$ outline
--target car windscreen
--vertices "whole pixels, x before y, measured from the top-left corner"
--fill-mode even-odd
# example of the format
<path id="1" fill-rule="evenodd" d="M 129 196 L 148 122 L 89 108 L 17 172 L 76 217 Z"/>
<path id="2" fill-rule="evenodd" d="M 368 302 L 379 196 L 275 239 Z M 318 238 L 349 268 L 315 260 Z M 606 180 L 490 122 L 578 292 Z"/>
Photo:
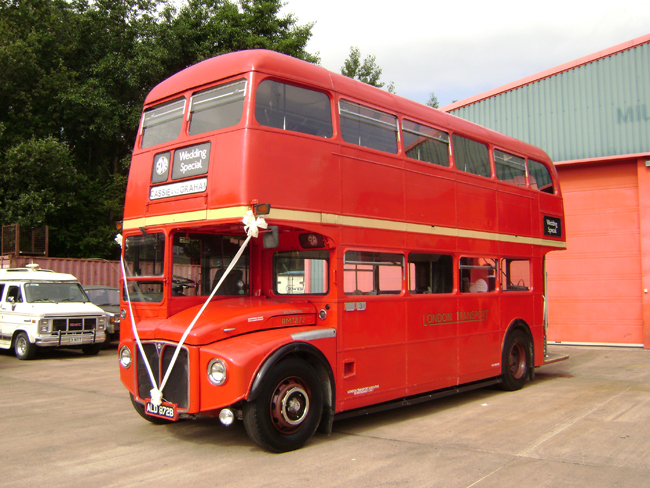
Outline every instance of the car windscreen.
<path id="1" fill-rule="evenodd" d="M 78 283 L 43 282 L 45 283 L 25 283 L 25 289 L 26 301 L 30 303 L 47 302 L 57 303 L 66 302 L 89 302 L 81 287 Z"/>

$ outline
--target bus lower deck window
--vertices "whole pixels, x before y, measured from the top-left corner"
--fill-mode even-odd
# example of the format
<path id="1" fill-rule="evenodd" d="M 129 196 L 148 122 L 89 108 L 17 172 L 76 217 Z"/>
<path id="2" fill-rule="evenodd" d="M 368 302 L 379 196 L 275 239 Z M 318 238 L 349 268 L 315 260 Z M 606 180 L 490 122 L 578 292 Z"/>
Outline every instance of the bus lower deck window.
<path id="1" fill-rule="evenodd" d="M 448 255 L 417 253 L 410 253 L 408 257 L 409 261 L 409 291 L 413 294 L 432 294 L 451 293 L 453 290 L 453 260 L 452 256 Z"/>
<path id="2" fill-rule="evenodd" d="M 466 293 L 479 293 L 492 292 L 496 290 L 497 267 L 497 260 L 494 258 L 480 257 L 464 257 L 460 259 L 459 268 L 459 277 L 461 292 Z"/>
<path id="3" fill-rule="evenodd" d="M 273 272 L 275 293 L 282 295 L 309 294 L 326 294 L 329 290 L 329 251 L 288 251 L 275 253 L 273 259 Z"/>
<path id="4" fill-rule="evenodd" d="M 350 295 L 368 295 L 397 294 L 401 293 L 404 262 L 404 257 L 400 254 L 357 251 L 347 251 L 344 256 L 344 293 Z"/>

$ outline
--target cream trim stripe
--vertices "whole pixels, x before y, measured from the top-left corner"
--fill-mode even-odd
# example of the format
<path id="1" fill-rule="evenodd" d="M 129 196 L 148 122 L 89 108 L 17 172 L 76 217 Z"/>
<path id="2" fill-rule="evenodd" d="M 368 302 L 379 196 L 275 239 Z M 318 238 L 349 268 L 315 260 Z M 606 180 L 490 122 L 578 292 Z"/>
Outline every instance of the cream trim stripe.
<path id="1" fill-rule="evenodd" d="M 494 241 L 555 247 L 561 249 L 566 248 L 566 243 L 548 239 L 519 236 L 428 225 L 368 218 L 346 216 L 334 214 L 273 208 L 267 218 L 272 220 L 293 221 L 320 224 L 324 224 L 404 232 L 451 237 L 479 239 Z M 123 221 L 124 230 L 135 229 L 147 226 L 194 222 L 204 220 L 236 219 L 242 217 L 251 208 L 247 206 L 239 206 L 225 208 L 148 217 Z"/>

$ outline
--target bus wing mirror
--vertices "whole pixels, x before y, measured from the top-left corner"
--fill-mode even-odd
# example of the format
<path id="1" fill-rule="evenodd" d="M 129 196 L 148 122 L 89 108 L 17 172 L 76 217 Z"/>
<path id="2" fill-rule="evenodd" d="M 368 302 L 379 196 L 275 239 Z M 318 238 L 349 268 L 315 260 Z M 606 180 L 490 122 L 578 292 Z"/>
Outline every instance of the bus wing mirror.
<path id="1" fill-rule="evenodd" d="M 267 230 L 262 234 L 263 240 L 263 248 L 268 249 L 274 249 L 279 247 L 279 232 L 277 226 L 269 226 Z"/>

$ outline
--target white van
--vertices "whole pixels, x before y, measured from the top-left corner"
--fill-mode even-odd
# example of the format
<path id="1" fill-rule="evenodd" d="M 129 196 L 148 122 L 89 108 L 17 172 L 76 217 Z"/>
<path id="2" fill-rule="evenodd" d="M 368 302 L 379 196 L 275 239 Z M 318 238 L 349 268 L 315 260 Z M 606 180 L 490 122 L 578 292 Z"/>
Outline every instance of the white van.
<path id="1" fill-rule="evenodd" d="M 77 279 L 70 274 L 56 273 L 50 270 L 39 269 L 37 265 L 29 265 L 24 268 L 0 269 L 0 348 L 7 349 L 13 348 L 18 359 L 32 359 L 38 347 L 70 347 L 81 348 L 85 354 L 94 355 L 101 350 L 106 339 L 106 314 L 88 299 Z"/>

